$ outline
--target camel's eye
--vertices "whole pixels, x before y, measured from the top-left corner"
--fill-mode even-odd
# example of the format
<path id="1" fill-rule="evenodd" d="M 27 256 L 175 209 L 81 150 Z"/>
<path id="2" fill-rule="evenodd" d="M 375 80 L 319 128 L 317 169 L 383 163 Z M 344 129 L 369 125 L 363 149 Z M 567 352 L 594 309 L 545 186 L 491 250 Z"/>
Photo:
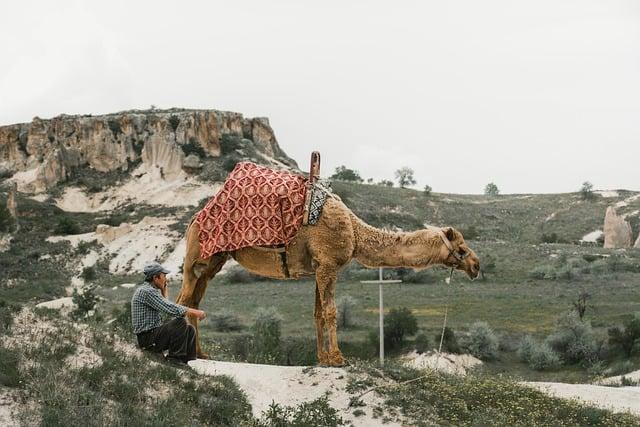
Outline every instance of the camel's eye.
<path id="1" fill-rule="evenodd" d="M 466 252 L 463 248 L 459 248 L 458 251 L 459 255 L 463 256 L 467 253 Z"/>

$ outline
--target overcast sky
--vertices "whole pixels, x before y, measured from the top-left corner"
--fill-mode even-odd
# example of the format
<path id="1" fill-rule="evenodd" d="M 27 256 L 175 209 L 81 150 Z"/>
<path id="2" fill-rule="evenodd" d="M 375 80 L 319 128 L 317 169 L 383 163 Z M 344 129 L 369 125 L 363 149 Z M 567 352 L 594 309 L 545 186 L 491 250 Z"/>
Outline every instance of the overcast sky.
<path id="1" fill-rule="evenodd" d="M 269 118 L 282 148 L 307 170 L 311 150 L 321 151 L 323 176 L 343 164 L 359 171 L 363 178 L 393 179 L 394 171 L 404 165 L 414 169 L 418 189 L 429 183 L 436 192 L 481 193 L 488 182 L 494 181 L 503 193 L 538 193 L 576 191 L 586 179 L 600 189 L 640 189 L 640 1 L 474 1 L 202 1 L 116 1 L 88 2 L 59 0 L 54 2 L 3 2 L 0 8 L 0 125 L 29 121 L 35 116 L 49 118 L 59 114 L 97 114 L 151 106 L 220 109 Z"/>

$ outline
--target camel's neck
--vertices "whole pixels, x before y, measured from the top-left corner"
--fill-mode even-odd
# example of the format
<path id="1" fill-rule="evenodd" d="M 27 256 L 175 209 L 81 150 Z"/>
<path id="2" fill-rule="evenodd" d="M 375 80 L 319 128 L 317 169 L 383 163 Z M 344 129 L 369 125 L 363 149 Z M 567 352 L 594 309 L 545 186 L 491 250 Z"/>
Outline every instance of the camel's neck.
<path id="1" fill-rule="evenodd" d="M 443 262 L 441 248 L 443 243 L 438 233 L 427 230 L 421 230 L 413 232 L 391 232 L 375 228 L 365 223 L 354 215 L 351 214 L 355 237 L 355 243 L 354 258 L 364 265 L 370 267 L 398 267 L 425 268 Z"/>

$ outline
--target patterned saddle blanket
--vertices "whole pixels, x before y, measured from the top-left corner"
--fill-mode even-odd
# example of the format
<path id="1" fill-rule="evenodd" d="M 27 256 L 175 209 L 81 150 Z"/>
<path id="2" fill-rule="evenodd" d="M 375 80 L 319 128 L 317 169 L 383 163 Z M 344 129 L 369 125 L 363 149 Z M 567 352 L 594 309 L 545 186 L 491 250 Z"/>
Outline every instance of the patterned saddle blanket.
<path id="1" fill-rule="evenodd" d="M 316 224 L 320 216 L 328 191 L 326 185 L 322 184 L 310 186 L 306 177 L 286 171 L 274 170 L 249 162 L 240 162 L 234 168 L 219 191 L 195 217 L 199 227 L 200 257 L 207 258 L 217 253 L 231 251 L 252 246 L 276 246 L 286 244 L 292 240 L 303 224 Z"/>

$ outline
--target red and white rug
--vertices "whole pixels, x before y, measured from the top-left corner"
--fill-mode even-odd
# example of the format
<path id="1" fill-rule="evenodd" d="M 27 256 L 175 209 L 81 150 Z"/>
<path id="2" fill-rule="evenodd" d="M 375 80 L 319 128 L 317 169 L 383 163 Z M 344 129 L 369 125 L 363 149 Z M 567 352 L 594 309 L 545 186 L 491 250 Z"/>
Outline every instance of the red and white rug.
<path id="1" fill-rule="evenodd" d="M 200 257 L 207 258 L 217 253 L 236 250 L 244 247 L 280 245 L 288 243 L 296 234 L 302 224 L 307 186 L 307 179 L 303 176 L 284 171 L 274 170 L 249 162 L 240 162 L 234 168 L 219 191 L 197 215 L 196 220 L 199 225 Z"/>

